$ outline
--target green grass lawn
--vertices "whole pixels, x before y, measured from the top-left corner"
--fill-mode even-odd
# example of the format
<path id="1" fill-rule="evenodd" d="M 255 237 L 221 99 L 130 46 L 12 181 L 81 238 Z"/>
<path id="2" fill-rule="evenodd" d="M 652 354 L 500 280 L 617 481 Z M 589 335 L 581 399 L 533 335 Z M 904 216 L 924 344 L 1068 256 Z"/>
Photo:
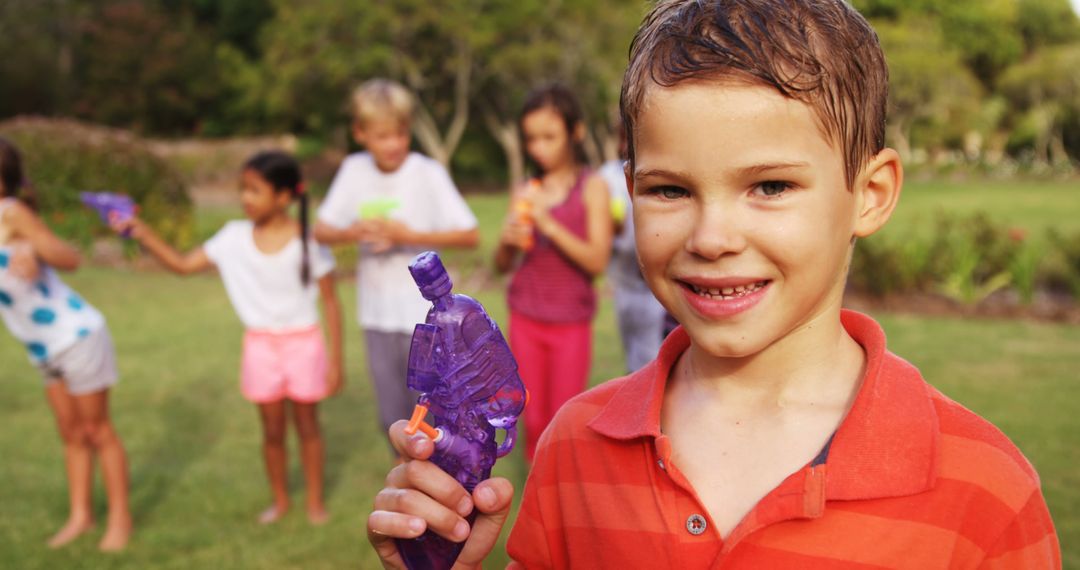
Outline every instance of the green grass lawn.
<path id="1" fill-rule="evenodd" d="M 327 442 L 327 491 L 333 519 L 326 527 L 310 528 L 300 508 L 270 529 L 254 524 L 254 518 L 269 502 L 261 460 L 258 422 L 254 407 L 242 399 L 236 384 L 242 330 L 215 275 L 183 279 L 159 273 L 90 268 L 69 277 L 67 281 L 106 314 L 115 338 L 123 379 L 112 395 L 113 416 L 126 445 L 131 463 L 132 509 L 138 529 L 128 551 L 109 557 L 95 551 L 101 528 L 69 547 L 56 552 L 45 549 L 44 540 L 65 520 L 66 498 L 61 449 L 35 373 L 18 344 L 0 332 L 0 413 L 5 425 L 0 437 L 0 568 L 356 568 L 378 568 L 364 536 L 366 515 L 390 465 L 390 456 L 379 430 L 360 337 L 354 318 L 355 290 L 347 281 L 339 289 L 346 317 L 348 384 L 344 394 L 322 405 L 322 421 Z M 1064 550 L 1066 568 L 1080 568 L 1080 394 L 1075 372 L 1080 369 L 1080 327 L 1015 321 L 941 319 L 877 314 L 888 332 L 891 348 L 915 363 L 935 386 L 1000 426 L 1038 468 Z M 1075 231 L 1080 215 L 1073 187 L 1038 183 L 1030 191 L 1015 185 L 987 185 L 984 197 L 974 197 L 948 185 L 911 184 L 897 219 L 902 223 L 940 206 L 971 212 L 988 206 L 992 215 Z M 506 323 L 502 283 L 477 270 L 487 264 L 506 202 L 503 195 L 478 195 L 468 199 L 481 222 L 483 241 L 480 251 L 446 255 L 447 263 L 463 274 L 462 291 L 477 296 L 501 323 Z M 593 385 L 622 373 L 622 359 L 609 300 L 604 297 L 595 327 Z M 200 212 L 197 234 L 203 240 L 239 211 L 228 207 Z M 527 471 L 518 450 L 496 466 L 496 473 L 510 478 L 519 489 Z M 1040 216 L 1011 210 L 1006 196 L 1020 192 L 1038 197 Z M 293 455 L 291 471 L 294 504 L 302 505 L 303 491 L 298 461 Z M 503 567 L 507 559 L 500 546 L 487 566 Z M 100 484 L 94 501 L 100 517 L 105 511 Z"/>
<path id="2" fill-rule="evenodd" d="M 918 234 L 920 229 L 932 229 L 935 215 L 940 212 L 956 215 L 968 215 L 978 212 L 985 212 L 991 220 L 1013 227 L 1026 229 L 1034 238 L 1041 239 L 1050 227 L 1069 234 L 1080 231 L 1080 181 L 1045 181 L 1011 180 L 1006 181 L 949 182 L 937 181 L 910 181 L 906 183 L 898 206 L 889 224 L 881 234 L 885 236 L 907 235 L 912 229 Z"/>

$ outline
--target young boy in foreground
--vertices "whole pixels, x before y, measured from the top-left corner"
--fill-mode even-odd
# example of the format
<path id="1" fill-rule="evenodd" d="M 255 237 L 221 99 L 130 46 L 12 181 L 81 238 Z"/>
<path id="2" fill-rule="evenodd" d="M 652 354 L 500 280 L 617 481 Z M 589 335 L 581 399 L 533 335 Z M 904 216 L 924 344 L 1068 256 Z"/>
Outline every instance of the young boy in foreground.
<path id="1" fill-rule="evenodd" d="M 634 39 L 620 104 L 630 143 L 628 173 L 642 271 L 656 297 L 683 325 L 666 340 L 656 361 L 630 376 L 606 383 L 568 402 L 543 435 L 508 544 L 509 555 L 523 567 L 586 568 L 1058 568 L 1061 564 L 1058 542 L 1033 468 L 1000 431 L 927 385 L 914 367 L 886 350 L 884 333 L 871 318 L 840 308 L 854 241 L 880 230 L 894 210 L 903 182 L 898 153 L 883 146 L 888 75 L 875 33 L 843 0 L 673 0 L 657 4 Z M 454 540 L 467 540 L 458 565 L 478 565 L 493 546 L 511 505 L 512 488 L 506 479 L 491 479 L 469 494 L 427 460 L 433 445 L 423 436 L 406 437 L 400 422 L 391 428 L 391 440 L 411 461 L 392 470 L 368 520 L 369 538 L 388 568 L 401 564 L 391 537 L 416 537 L 427 527 Z M 475 507 L 481 512 L 471 529 L 463 517 Z"/>

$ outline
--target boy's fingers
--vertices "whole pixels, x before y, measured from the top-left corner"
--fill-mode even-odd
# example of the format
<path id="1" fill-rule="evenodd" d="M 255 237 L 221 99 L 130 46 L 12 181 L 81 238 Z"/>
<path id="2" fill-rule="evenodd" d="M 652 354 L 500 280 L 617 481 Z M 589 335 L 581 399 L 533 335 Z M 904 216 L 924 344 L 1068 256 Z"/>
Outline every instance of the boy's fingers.
<path id="1" fill-rule="evenodd" d="M 434 444 L 429 438 L 422 434 L 418 433 L 411 436 L 405 433 L 405 429 L 408 424 L 408 420 L 397 420 L 389 429 L 389 438 L 392 445 L 399 456 L 425 460 L 429 458 L 434 451 Z"/>
<path id="2" fill-rule="evenodd" d="M 468 567 L 479 566 L 494 547 L 509 515 L 513 494 L 513 485 L 505 478 L 493 478 L 480 483 L 474 491 L 473 495 L 479 514 L 473 524 L 469 536 L 458 558 L 457 564 Z"/>
<path id="3" fill-rule="evenodd" d="M 410 521 L 413 517 L 381 511 L 375 511 L 369 515 L 367 532 L 368 540 L 375 550 L 385 568 L 398 569 L 404 569 L 405 565 L 394 541 L 395 534 L 402 530 L 401 522 L 404 523 L 404 529 L 412 529 Z M 415 536 L 410 534 L 401 537 L 408 537 Z"/>
<path id="4" fill-rule="evenodd" d="M 423 493 L 413 489 L 405 489 L 385 488 L 375 497 L 374 511 L 387 511 L 423 519 L 430 530 L 450 540 L 458 542 L 465 540 L 469 534 L 469 526 L 463 517 Z"/>
<path id="5" fill-rule="evenodd" d="M 472 512 L 473 508 L 472 499 L 459 482 L 433 463 L 426 461 L 409 461 L 392 469 L 386 478 L 386 486 L 399 489 L 415 489 L 463 517 Z"/>
<path id="6" fill-rule="evenodd" d="M 375 510 L 369 515 L 368 524 L 368 531 L 369 539 L 373 545 L 378 542 L 394 538 L 414 538 L 420 536 L 427 527 L 426 523 L 423 518 L 403 513 L 379 510 Z"/>

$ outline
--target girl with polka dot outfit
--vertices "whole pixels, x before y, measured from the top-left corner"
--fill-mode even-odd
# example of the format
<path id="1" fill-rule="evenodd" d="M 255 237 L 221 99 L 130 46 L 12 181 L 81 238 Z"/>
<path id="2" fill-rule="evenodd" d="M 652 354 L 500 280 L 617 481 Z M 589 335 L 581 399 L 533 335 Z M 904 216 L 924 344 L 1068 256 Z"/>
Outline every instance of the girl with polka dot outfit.
<path id="1" fill-rule="evenodd" d="M 47 543 L 54 548 L 69 543 L 94 526 L 91 498 L 94 459 L 100 462 L 108 499 L 107 526 L 98 548 L 109 551 L 125 548 L 131 533 L 131 518 L 128 506 L 128 470 L 124 448 L 109 418 L 108 392 L 118 379 L 114 348 L 103 316 L 60 279 L 55 270 L 73 271 L 81 263 L 78 251 L 51 232 L 34 211 L 17 149 L 5 139 L 0 139 L 0 316 L 13 336 L 25 345 L 30 359 L 43 374 L 47 399 L 56 419 L 64 450 L 70 505 L 68 521 Z"/>

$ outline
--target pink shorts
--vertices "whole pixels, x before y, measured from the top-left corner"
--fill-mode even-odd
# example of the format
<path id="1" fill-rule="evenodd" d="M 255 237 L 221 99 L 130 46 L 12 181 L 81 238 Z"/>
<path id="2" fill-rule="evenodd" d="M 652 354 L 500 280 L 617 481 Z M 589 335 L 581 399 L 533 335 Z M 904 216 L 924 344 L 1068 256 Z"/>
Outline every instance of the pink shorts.
<path id="1" fill-rule="evenodd" d="M 325 346 L 320 327 L 315 325 L 307 328 L 281 332 L 247 330 L 244 336 L 241 375 L 241 390 L 245 398 L 255 403 L 271 403 L 287 398 L 296 402 L 309 403 L 321 400 L 327 396 L 326 377 L 328 366 Z"/>

